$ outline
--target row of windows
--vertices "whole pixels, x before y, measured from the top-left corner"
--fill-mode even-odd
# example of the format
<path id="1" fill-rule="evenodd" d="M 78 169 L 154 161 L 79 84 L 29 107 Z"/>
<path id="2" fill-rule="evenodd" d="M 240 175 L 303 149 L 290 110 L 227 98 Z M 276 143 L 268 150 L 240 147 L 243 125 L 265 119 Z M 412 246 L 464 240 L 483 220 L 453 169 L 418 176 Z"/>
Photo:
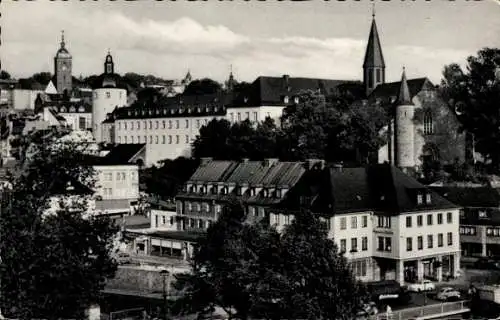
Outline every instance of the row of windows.
<path id="1" fill-rule="evenodd" d="M 257 112 L 253 112 L 253 119 L 250 119 L 250 112 L 245 112 L 245 116 L 242 120 L 242 115 L 239 111 L 237 114 L 236 112 L 236 119 L 234 113 L 229 113 L 230 121 L 232 122 L 236 121 L 249 120 L 257 122 L 258 120 L 258 114 Z M 265 116 L 270 117 L 270 112 L 267 112 Z"/>
<path id="2" fill-rule="evenodd" d="M 417 194 L 417 204 L 419 205 L 423 204 L 423 194 L 419 194 L 421 193 Z M 431 202 L 431 194 L 429 193 L 428 192 L 425 196 L 425 204 L 430 204 Z"/>
<path id="3" fill-rule="evenodd" d="M 109 99 L 110 97 L 111 99 L 111 93 L 108 91 L 105 92 L 105 97 Z M 94 92 L 94 98 L 97 99 L 99 98 L 98 92 Z M 119 93 L 119 97 L 121 100 L 123 92 L 121 90 Z"/>
<path id="4" fill-rule="evenodd" d="M 168 140 L 168 144 L 173 144 L 174 138 L 175 140 L 175 144 L 179 144 L 181 140 L 179 135 L 175 135 L 175 136 L 170 135 L 166 136 L 167 135 L 157 136 L 159 135 L 153 136 L 149 136 L 149 143 L 147 137 L 148 136 L 143 136 L 142 142 L 141 140 L 141 136 L 137 135 L 136 140 L 134 136 L 126 137 L 128 136 L 123 136 L 123 142 L 122 141 L 122 137 L 118 135 L 117 141 L 118 139 L 118 143 L 124 143 L 124 144 L 131 143 L 139 143 L 160 144 L 160 137 L 161 139 L 161 144 L 166 144 Z M 185 144 L 189 144 L 190 143 L 190 139 L 189 135 L 185 135 L 185 141 L 184 139 Z"/>
<path id="5" fill-rule="evenodd" d="M 282 225 L 290 225 L 293 220 L 294 220 L 294 216 L 293 215 L 289 215 L 273 214 L 275 215 L 271 215 L 273 221 L 271 221 L 271 224 Z"/>
<path id="6" fill-rule="evenodd" d="M 185 230 L 189 228 L 192 229 L 196 228 L 199 229 L 208 229 L 213 222 L 211 220 L 197 219 L 187 219 L 182 225 L 181 223 L 182 229 L 183 230 Z"/>
<path id="7" fill-rule="evenodd" d="M 358 244 L 358 238 L 351 238 L 349 252 L 357 252 L 359 251 Z M 368 237 L 362 237 L 361 240 L 361 251 L 367 251 L 368 249 Z M 339 251 L 342 252 L 347 252 L 348 248 L 347 247 L 347 239 L 341 239 L 340 242 L 340 246 Z"/>
<path id="8" fill-rule="evenodd" d="M 434 246 L 434 235 L 427 235 L 427 248 L 431 250 Z M 406 251 L 412 251 L 413 249 L 413 238 L 411 237 L 407 237 L 406 242 Z M 439 233 L 437 236 L 437 247 L 443 247 L 444 245 L 444 237 L 443 233 Z M 424 242 L 424 240 L 423 236 L 418 236 L 417 239 L 417 250 L 423 250 L 424 246 L 423 240 Z M 448 231 L 447 236 L 447 245 L 452 247 L 453 243 L 453 233 Z"/>
<path id="9" fill-rule="evenodd" d="M 167 129 L 167 122 L 168 124 L 168 129 L 173 129 L 175 126 L 175 129 L 180 129 L 180 120 L 161 120 L 163 121 L 156 120 L 154 123 L 154 129 L 160 129 L 160 127 L 163 129 Z M 122 123 L 123 125 L 123 130 L 135 130 L 133 129 L 141 130 L 141 121 L 120 122 L 119 120 L 117 128 L 118 130 L 122 130 Z M 144 120 L 142 126 L 143 129 L 153 129 L 153 121 L 151 120 L 148 121 Z M 197 119 L 195 123 L 198 130 L 202 125 L 207 125 L 209 121 L 207 118 L 203 120 Z M 184 128 L 189 128 L 189 119 L 185 120 Z"/>
<path id="10" fill-rule="evenodd" d="M 112 196 L 112 188 L 103 188 L 103 194 L 106 196 Z"/>
<path id="11" fill-rule="evenodd" d="M 251 207 L 251 205 L 248 209 L 248 212 L 249 216 L 256 217 L 265 217 L 265 211 L 263 207 Z M 279 216 L 278 218 L 278 224 L 279 222 Z"/>
<path id="12" fill-rule="evenodd" d="M 353 216 L 350 220 L 350 228 L 353 229 L 357 229 L 358 227 L 358 218 L 357 216 Z M 365 215 L 361 217 L 360 222 L 360 227 L 362 228 L 366 228 L 368 225 L 368 217 L 369 216 Z M 340 220 L 340 229 L 342 230 L 346 230 L 347 228 L 347 218 L 345 217 L 341 217 Z"/>
<path id="13" fill-rule="evenodd" d="M 173 226 L 175 222 L 175 220 L 173 216 L 172 215 L 169 219 L 169 226 Z M 160 216 L 158 215 L 156 215 L 155 218 L 155 226 L 158 227 L 159 225 Z M 161 216 L 162 224 L 160 225 L 166 225 L 167 223 L 167 217 L 165 216 Z"/>
<path id="14" fill-rule="evenodd" d="M 476 235 L 476 228 L 474 227 L 460 227 L 459 230 L 461 235 Z"/>
<path id="15" fill-rule="evenodd" d="M 432 214 L 428 214 L 427 213 L 426 220 L 427 225 L 433 225 L 434 221 L 434 215 Z M 406 227 L 410 229 L 413 225 L 413 216 L 407 216 L 406 219 Z M 449 224 L 453 223 L 453 217 L 452 212 L 447 212 L 446 215 L 446 222 Z M 417 218 L 416 224 L 419 228 L 423 226 L 423 215 L 418 215 Z M 439 225 L 443 224 L 443 213 L 438 213 L 437 216 L 437 224 Z"/>
<path id="16" fill-rule="evenodd" d="M 391 252 L 392 248 L 392 238 L 390 237 L 378 237 L 377 240 L 377 251 L 380 251 Z"/>
<path id="17" fill-rule="evenodd" d="M 60 108 L 60 112 L 63 113 L 70 112 L 68 113 L 73 113 L 77 112 L 77 109 L 73 106 L 67 108 L 63 106 L 63 107 Z M 82 113 L 85 112 L 85 108 L 82 106 L 81 105 L 78 109 L 78 112 Z"/>
<path id="18" fill-rule="evenodd" d="M 187 211 L 202 212 L 211 212 L 212 206 L 208 203 L 204 202 L 200 203 L 196 202 L 190 203 L 192 202 L 186 202 L 186 207 Z M 221 212 L 221 206 L 217 204 L 215 205 L 214 206 L 216 214 Z M 177 213 L 182 214 L 182 211 Z M 178 207 L 178 210 L 180 210 L 180 207 Z"/>
<path id="19" fill-rule="evenodd" d="M 500 236 L 500 228 L 487 228 L 486 231 L 487 236 L 491 236 L 498 237 Z"/>
<path id="20" fill-rule="evenodd" d="M 116 181 L 125 181 L 127 180 L 127 176 L 126 172 L 116 172 Z M 104 173 L 104 181 L 112 181 L 113 179 L 113 173 L 109 172 L 105 172 L 107 173 Z M 131 172 L 130 176 L 133 181 L 137 180 L 137 173 L 135 172 Z"/>
<path id="21" fill-rule="evenodd" d="M 228 186 L 223 186 L 213 185 L 209 187 L 208 185 L 195 185 L 187 184 L 185 191 L 191 193 L 208 194 L 208 192 L 215 195 L 219 193 L 223 195 L 233 192 L 237 195 L 240 196 L 244 195 L 255 196 L 259 194 L 263 197 L 268 198 L 281 198 L 288 192 L 288 188 L 280 188 L 272 189 L 264 188 L 261 190 L 257 190 L 254 186 L 246 189 L 240 186 L 235 187 L 234 189 L 230 190 Z"/>

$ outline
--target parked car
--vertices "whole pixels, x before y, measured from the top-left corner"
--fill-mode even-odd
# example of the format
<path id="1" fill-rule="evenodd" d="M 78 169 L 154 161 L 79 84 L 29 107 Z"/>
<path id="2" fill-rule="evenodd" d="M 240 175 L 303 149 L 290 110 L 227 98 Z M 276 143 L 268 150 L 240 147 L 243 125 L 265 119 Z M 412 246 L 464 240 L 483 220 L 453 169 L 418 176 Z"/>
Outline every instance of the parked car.
<path id="1" fill-rule="evenodd" d="M 409 284 L 407 287 L 407 290 L 411 292 L 417 292 L 432 291 L 436 289 L 435 284 L 429 280 L 423 280 L 423 281 L 416 283 Z"/>
<path id="2" fill-rule="evenodd" d="M 479 258 L 474 264 L 474 268 L 477 269 L 489 269 L 500 270 L 500 263 L 498 260 L 489 258 Z"/>
<path id="3" fill-rule="evenodd" d="M 443 301 L 454 300 L 458 300 L 461 298 L 461 294 L 457 289 L 450 287 L 444 287 L 439 290 L 436 296 L 436 299 L 439 300 Z"/>

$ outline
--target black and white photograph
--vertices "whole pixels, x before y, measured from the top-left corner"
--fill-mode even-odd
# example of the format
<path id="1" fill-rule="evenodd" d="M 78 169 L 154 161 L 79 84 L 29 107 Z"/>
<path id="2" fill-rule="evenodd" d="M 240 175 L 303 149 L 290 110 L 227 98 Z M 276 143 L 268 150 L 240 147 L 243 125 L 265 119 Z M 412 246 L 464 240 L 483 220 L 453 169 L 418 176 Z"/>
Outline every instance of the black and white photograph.
<path id="1" fill-rule="evenodd" d="M 293 320 L 411 320 L 500 319 L 500 0 L 284 1 L 237 0 L 25 1 L 3 0 L 0 11 L 0 320 Z"/>

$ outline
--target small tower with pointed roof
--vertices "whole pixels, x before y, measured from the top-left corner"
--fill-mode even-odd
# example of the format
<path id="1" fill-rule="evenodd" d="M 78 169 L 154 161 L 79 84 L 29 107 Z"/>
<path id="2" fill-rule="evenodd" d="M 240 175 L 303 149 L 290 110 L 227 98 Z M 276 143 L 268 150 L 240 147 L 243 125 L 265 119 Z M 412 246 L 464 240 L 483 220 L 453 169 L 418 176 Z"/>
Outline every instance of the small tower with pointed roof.
<path id="1" fill-rule="evenodd" d="M 394 134 L 395 142 L 395 165 L 403 170 L 408 168 L 415 167 L 416 163 L 415 156 L 414 157 L 415 152 L 414 139 L 415 135 L 414 114 L 415 109 L 409 89 L 405 72 L 405 68 L 403 68 L 402 76 L 399 91 L 396 99 L 394 103 L 395 109 L 395 130 Z"/>
<path id="2" fill-rule="evenodd" d="M 235 81 L 232 68 L 232 64 L 230 67 L 230 72 L 229 77 L 226 83 L 226 87 L 227 91 L 231 92 L 233 91 L 236 84 L 236 79 Z"/>
<path id="3" fill-rule="evenodd" d="M 363 81 L 365 88 L 365 92 L 367 96 L 380 84 L 385 83 L 385 63 L 382 51 L 382 49 L 378 33 L 375 18 L 375 9 L 373 7 L 371 28 L 367 45 L 365 55 L 363 66 Z"/>
<path id="4" fill-rule="evenodd" d="M 105 59 L 104 66 L 104 73 L 107 74 L 114 74 L 114 66 L 113 59 L 110 53 L 110 51 L 108 48 L 108 52 Z"/>
<path id="5" fill-rule="evenodd" d="M 64 36 L 64 31 L 62 31 L 61 38 L 60 47 L 57 52 L 54 58 L 54 63 L 55 85 L 58 93 L 62 95 L 65 91 L 68 94 L 72 91 L 72 57 L 66 47 Z"/>

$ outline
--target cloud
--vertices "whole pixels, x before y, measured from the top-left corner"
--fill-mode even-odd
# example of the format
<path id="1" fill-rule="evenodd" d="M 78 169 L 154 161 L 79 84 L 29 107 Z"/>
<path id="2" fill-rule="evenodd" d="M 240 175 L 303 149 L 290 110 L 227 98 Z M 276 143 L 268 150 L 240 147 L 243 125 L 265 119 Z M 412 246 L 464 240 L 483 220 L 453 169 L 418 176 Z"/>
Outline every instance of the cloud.
<path id="1" fill-rule="evenodd" d="M 53 57 L 58 47 L 60 30 L 64 28 L 69 49 L 73 56 L 73 67 L 75 76 L 102 73 L 105 52 L 110 48 L 115 59 L 117 71 L 121 73 L 129 72 L 148 73 L 172 79 L 182 77 L 189 67 L 194 77 L 211 77 L 220 81 L 228 76 L 229 64 L 233 64 L 237 78 L 250 82 L 260 75 L 283 75 L 340 79 L 360 79 L 366 39 L 344 38 L 327 38 L 296 36 L 253 36 L 238 33 L 221 24 L 203 24 L 189 17 L 181 17 L 175 20 L 155 20 L 151 18 L 134 19 L 117 10 L 93 10 L 70 3 L 53 10 L 51 5 L 46 5 L 42 2 L 32 3 L 28 6 L 4 5 L 2 20 L 2 67 L 15 75 L 28 76 L 34 73 L 53 69 Z M 441 71 L 445 64 L 463 61 L 469 52 L 437 48 L 433 49 L 415 46 L 385 46 L 384 51 L 387 67 L 387 79 L 398 80 L 402 65 L 406 65 L 409 76 L 428 76 L 435 82 L 439 80 Z"/>

